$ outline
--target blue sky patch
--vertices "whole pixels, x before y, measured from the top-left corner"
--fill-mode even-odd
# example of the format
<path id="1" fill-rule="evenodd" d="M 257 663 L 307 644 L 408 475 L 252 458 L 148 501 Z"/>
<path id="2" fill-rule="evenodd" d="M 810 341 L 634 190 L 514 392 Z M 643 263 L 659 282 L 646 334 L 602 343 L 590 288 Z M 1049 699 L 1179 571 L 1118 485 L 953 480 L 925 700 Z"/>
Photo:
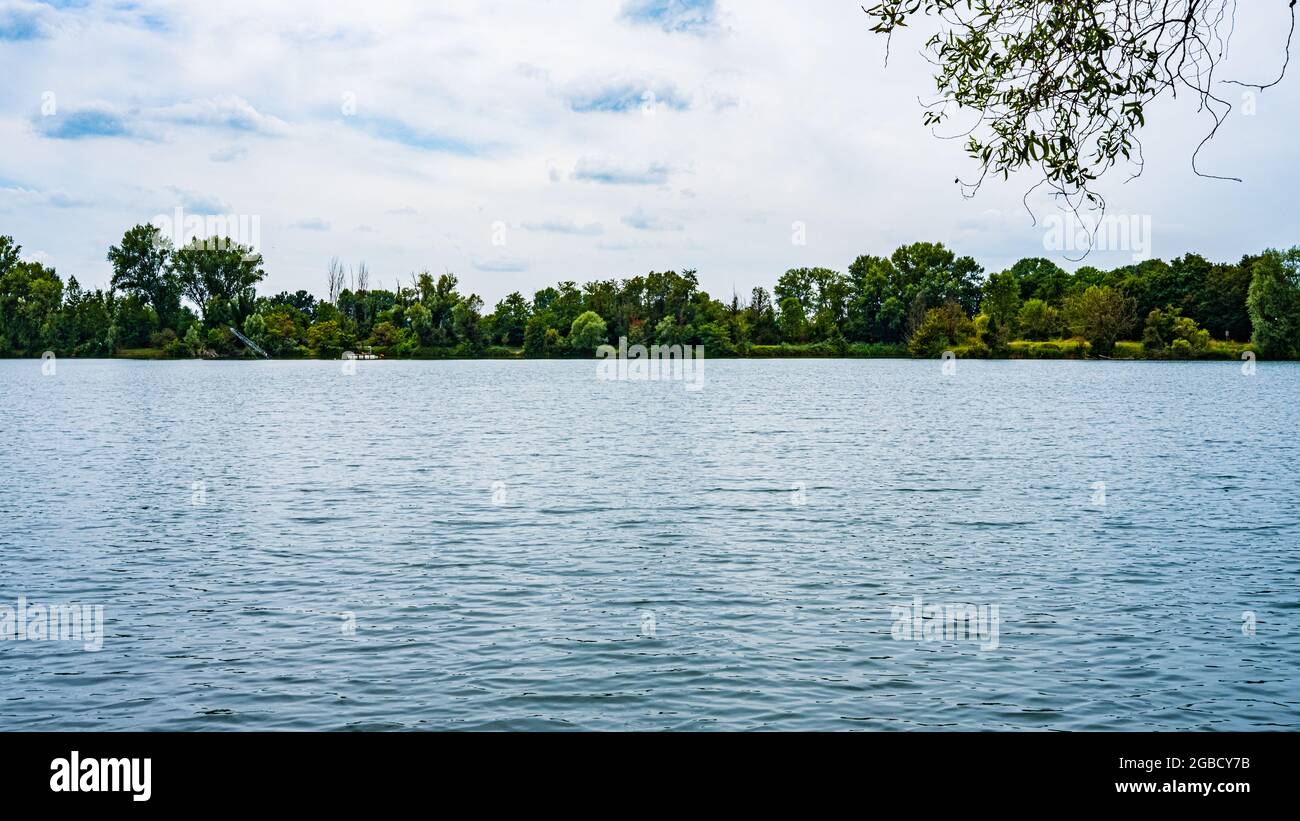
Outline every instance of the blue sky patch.
<path id="1" fill-rule="evenodd" d="M 62 112 L 51 116 L 36 116 L 35 121 L 38 132 L 46 138 L 72 140 L 101 137 L 111 137 L 126 136 L 129 130 L 120 116 L 109 111 L 88 109 L 88 110 Z"/>
<path id="2" fill-rule="evenodd" d="M 712 28 L 716 20 L 716 0 L 630 0 L 623 6 L 623 18 L 634 23 L 654 25 L 669 33 L 680 32 L 700 33 Z"/>

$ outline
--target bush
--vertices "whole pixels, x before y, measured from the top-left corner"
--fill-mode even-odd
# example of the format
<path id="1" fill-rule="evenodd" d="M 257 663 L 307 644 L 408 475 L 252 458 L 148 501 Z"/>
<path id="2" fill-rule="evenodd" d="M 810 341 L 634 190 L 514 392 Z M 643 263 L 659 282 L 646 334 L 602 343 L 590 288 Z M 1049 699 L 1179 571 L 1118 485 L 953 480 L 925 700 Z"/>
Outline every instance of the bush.
<path id="1" fill-rule="evenodd" d="M 331 358 L 337 358 L 353 344 L 352 337 L 346 333 L 337 319 L 315 323 L 308 331 L 308 344 L 312 352 L 316 355 Z"/>
<path id="2" fill-rule="evenodd" d="M 1110 287 L 1093 285 L 1081 293 L 1071 297 L 1066 301 L 1066 313 L 1071 331 L 1078 336 L 1083 337 L 1099 355 L 1109 355 L 1116 341 L 1131 329 L 1134 323 L 1134 300 L 1125 296 L 1119 291 Z"/>
<path id="3" fill-rule="evenodd" d="M 957 303 L 949 302 L 942 307 L 927 311 L 922 322 L 908 343 L 909 352 L 916 357 L 937 357 L 945 351 L 970 342 L 976 333 L 974 324 Z"/>
<path id="4" fill-rule="evenodd" d="M 1029 340 L 1044 340 L 1049 339 L 1059 333 L 1061 329 L 1059 312 L 1042 299 L 1031 299 L 1022 304 L 1017 316 L 1017 324 L 1021 333 Z"/>
<path id="5" fill-rule="evenodd" d="M 1210 343 L 1209 332 L 1200 328 L 1193 319 L 1179 315 L 1177 311 L 1172 309 L 1167 310 L 1153 309 L 1148 315 L 1143 332 L 1142 347 L 1148 356 L 1157 357 L 1167 355 L 1183 359 L 1200 357 L 1208 348 Z"/>
<path id="6" fill-rule="evenodd" d="M 400 330 L 390 322 L 385 321 L 376 324 L 373 328 L 370 337 L 369 344 L 384 351 L 398 344 L 401 339 Z"/>
<path id="7" fill-rule="evenodd" d="M 200 333 L 198 323 L 190 325 L 184 338 L 184 343 L 188 352 L 192 356 L 199 356 L 203 349 L 203 342 Z"/>
<path id="8" fill-rule="evenodd" d="M 178 339 L 176 333 L 172 328 L 167 328 L 150 335 L 150 347 L 165 349 L 172 343 Z"/>

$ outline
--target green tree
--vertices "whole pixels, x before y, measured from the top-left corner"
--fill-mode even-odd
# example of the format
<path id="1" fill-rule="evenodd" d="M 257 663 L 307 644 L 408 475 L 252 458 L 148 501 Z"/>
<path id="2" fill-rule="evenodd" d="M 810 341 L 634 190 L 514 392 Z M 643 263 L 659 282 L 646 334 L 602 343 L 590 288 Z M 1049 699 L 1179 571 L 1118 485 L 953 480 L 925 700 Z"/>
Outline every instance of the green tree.
<path id="1" fill-rule="evenodd" d="M 308 332 L 308 345 L 313 354 L 328 358 L 336 358 L 355 345 L 354 338 L 346 332 L 339 320 L 327 320 L 313 325 Z"/>
<path id="2" fill-rule="evenodd" d="M 1153 309 L 1145 319 L 1142 341 L 1144 351 L 1149 355 L 1158 356 L 1163 355 L 1173 338 L 1173 321 L 1174 317 L 1159 309 Z"/>
<path id="3" fill-rule="evenodd" d="M 1200 355 L 1208 348 L 1210 336 L 1208 331 L 1199 328 L 1195 320 L 1189 317 L 1177 317 L 1174 322 L 1173 330 L 1174 338 L 1170 348 L 1180 357 L 1187 358 Z"/>
<path id="4" fill-rule="evenodd" d="M 1082 293 L 1067 299 L 1065 310 L 1067 323 L 1072 331 L 1087 340 L 1097 354 L 1105 356 L 1112 352 L 1116 341 L 1122 338 L 1133 327 L 1135 314 L 1134 300 L 1115 289 L 1105 286 L 1092 286 Z"/>
<path id="5" fill-rule="evenodd" d="M 526 325 L 523 343 L 525 355 L 531 358 L 543 357 L 552 353 L 548 348 L 548 330 L 555 330 L 547 327 L 545 318 L 538 314 L 534 314 L 528 321 Z"/>
<path id="6" fill-rule="evenodd" d="M 1009 269 L 1020 284 L 1020 296 L 1022 300 L 1037 299 L 1052 305 L 1058 305 L 1065 296 L 1070 283 L 1070 275 L 1055 263 L 1045 258 L 1025 258 L 1018 261 Z"/>
<path id="7" fill-rule="evenodd" d="M 812 269 L 801 268 L 788 270 L 780 276 L 773 290 L 774 299 L 783 312 L 797 310 L 801 316 L 799 326 L 804 325 L 816 309 L 816 297 L 814 277 Z"/>
<path id="8" fill-rule="evenodd" d="M 679 345 L 692 344 L 692 335 L 688 327 L 680 324 L 671 317 L 666 316 L 659 321 L 654 330 L 653 343 L 661 345 Z"/>
<path id="9" fill-rule="evenodd" d="M 990 275 L 983 287 L 983 296 L 980 310 L 999 326 L 1013 330 L 1021 306 L 1020 285 L 1014 273 L 1009 270 Z"/>
<path id="10" fill-rule="evenodd" d="M 55 345 L 56 350 L 76 356 L 106 356 L 114 353 L 108 343 L 108 333 L 111 322 L 111 302 L 101 290 L 89 292 L 83 290 L 74 276 L 70 278 L 64 291 L 63 306 L 58 318 Z"/>
<path id="11" fill-rule="evenodd" d="M 424 345 L 432 345 L 435 338 L 435 329 L 432 314 L 422 302 L 417 302 L 406 311 L 407 318 L 419 344 Z"/>
<path id="12" fill-rule="evenodd" d="M 190 325 L 184 337 L 184 344 L 192 356 L 199 356 L 202 352 L 204 348 L 204 343 L 200 332 L 198 323 Z"/>
<path id="13" fill-rule="evenodd" d="M 246 247 L 227 239 L 214 238 L 204 241 L 197 238 L 171 255 L 171 266 L 184 294 L 198 307 L 206 321 L 242 321 L 243 317 L 215 317 L 209 316 L 215 305 L 223 310 L 233 302 L 244 296 L 251 304 L 254 286 L 265 277 L 261 256 Z"/>
<path id="14" fill-rule="evenodd" d="M 162 327 L 174 327 L 180 309 L 182 289 L 177 275 L 168 265 L 172 251 L 170 240 L 152 225 L 139 224 L 124 233 L 120 246 L 111 246 L 106 256 L 113 269 L 110 287 L 137 296 L 151 306 Z"/>
<path id="15" fill-rule="evenodd" d="M 802 343 L 807 341 L 809 336 L 809 326 L 804 306 L 796 295 L 790 294 L 778 301 L 779 312 L 777 322 L 783 341 L 791 343 Z"/>
<path id="16" fill-rule="evenodd" d="M 774 306 L 767 290 L 761 287 L 756 287 L 752 289 L 750 301 L 745 309 L 746 321 L 749 331 L 751 341 L 755 344 L 774 344 L 780 341 L 780 330 L 776 317 Z"/>
<path id="17" fill-rule="evenodd" d="M 1245 341 L 1251 339 L 1252 327 L 1247 302 L 1254 264 L 1258 257 L 1245 256 L 1237 263 L 1213 264 L 1207 273 L 1201 290 L 1197 297 L 1196 318 L 1216 338 Z"/>
<path id="18" fill-rule="evenodd" d="M 849 293 L 845 336 L 852 340 L 902 342 L 920 325 L 928 309 L 955 302 L 968 316 L 976 311 L 980 300 L 982 268 L 969 256 L 959 257 L 940 243 L 921 242 L 900 247 L 887 259 L 861 255 L 849 268 Z"/>
<path id="19" fill-rule="evenodd" d="M 21 261 L 19 254 L 22 248 L 7 237 L 0 237 L 0 354 L 38 355 L 54 343 L 58 330 L 58 318 L 63 296 L 63 283 L 55 270 L 35 261 Z"/>
<path id="20" fill-rule="evenodd" d="M 1170 354 L 1180 358 L 1188 358 L 1202 354 L 1209 346 L 1210 335 L 1208 331 L 1200 328 L 1193 318 L 1180 316 L 1174 308 L 1166 310 L 1154 309 L 1149 313 L 1145 322 L 1142 341 L 1144 350 L 1148 355 L 1157 357 Z"/>
<path id="21" fill-rule="evenodd" d="M 1034 298 L 1024 302 L 1019 310 L 1016 323 L 1020 333 L 1026 338 L 1033 340 L 1046 340 L 1054 337 L 1061 331 L 1061 323 L 1058 310 L 1042 299 Z"/>
<path id="22" fill-rule="evenodd" d="M 573 322 L 583 311 L 583 297 L 573 281 L 561 282 L 558 287 L 549 287 L 537 292 L 534 296 L 533 305 L 534 316 L 540 316 L 546 328 L 554 329 L 562 335 L 568 332 Z"/>
<path id="23" fill-rule="evenodd" d="M 141 295 L 133 293 L 122 299 L 116 300 L 113 313 L 113 324 L 117 331 L 117 343 L 126 348 L 142 348 L 149 344 L 151 335 L 160 329 L 158 316 L 149 304 Z"/>
<path id="24" fill-rule="evenodd" d="M 783 315 L 797 311 L 803 317 L 785 316 L 782 327 L 801 337 L 797 339 L 787 337 L 787 341 L 806 341 L 809 337 L 828 338 L 841 335 L 850 300 L 850 283 L 840 272 L 825 268 L 800 268 L 786 271 L 778 280 L 773 291 L 776 302 Z"/>
<path id="25" fill-rule="evenodd" d="M 918 357 L 931 357 L 938 356 L 947 350 L 965 344 L 975 335 L 975 325 L 956 302 L 949 302 L 940 307 L 928 310 L 918 328 L 909 341 L 909 352 Z"/>
<path id="26" fill-rule="evenodd" d="M 524 333 L 531 311 L 530 305 L 520 292 L 516 291 L 511 293 L 497 303 L 491 318 L 492 333 L 495 340 L 504 345 L 511 346 L 519 346 L 523 344 Z"/>
<path id="27" fill-rule="evenodd" d="M 256 344 L 268 353 L 272 353 L 269 347 L 269 341 L 267 335 L 267 326 L 263 314 L 254 314 L 246 318 L 243 325 L 243 333 Z"/>
<path id="28" fill-rule="evenodd" d="M 0 235 L 0 275 L 1 277 L 20 261 L 21 255 L 21 246 L 15 243 L 12 237 L 7 235 Z"/>
<path id="29" fill-rule="evenodd" d="M 378 322 L 373 328 L 369 340 L 369 344 L 381 350 L 386 351 L 399 343 L 402 339 L 400 329 L 387 321 Z"/>
<path id="30" fill-rule="evenodd" d="M 484 344 L 485 338 L 483 331 L 481 313 L 482 301 L 477 295 L 471 295 L 456 302 L 452 311 L 452 328 L 455 339 L 459 342 L 465 352 L 474 353 L 480 352 Z"/>
<path id="31" fill-rule="evenodd" d="M 1254 264 L 1251 284 L 1248 291 L 1247 304 L 1254 331 L 1252 341 L 1264 355 L 1275 358 L 1292 358 L 1300 356 L 1300 247 L 1294 247 L 1285 252 L 1267 250 Z"/>
<path id="32" fill-rule="evenodd" d="M 570 349 L 576 353 L 594 353 L 597 347 L 608 343 L 606 322 L 600 315 L 593 311 L 586 311 L 580 315 L 573 321 L 568 338 Z"/>
<path id="33" fill-rule="evenodd" d="M 851 290 L 846 336 L 853 341 L 899 341 L 905 332 L 906 306 L 911 299 L 902 291 L 897 272 L 889 259 L 867 255 L 858 257 L 849 267 Z"/>

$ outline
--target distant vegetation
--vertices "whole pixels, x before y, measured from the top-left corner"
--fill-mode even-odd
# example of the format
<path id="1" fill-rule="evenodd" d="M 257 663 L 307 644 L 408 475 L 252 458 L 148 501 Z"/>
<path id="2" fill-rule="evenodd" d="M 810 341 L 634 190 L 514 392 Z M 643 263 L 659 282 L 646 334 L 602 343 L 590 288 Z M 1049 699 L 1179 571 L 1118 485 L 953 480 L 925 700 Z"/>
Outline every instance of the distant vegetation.
<path id="1" fill-rule="evenodd" d="M 1029 258 L 987 277 L 976 261 L 932 242 L 901 246 L 888 257 L 860 256 L 843 271 L 803 267 L 782 273 L 771 292 L 761 287 L 723 303 L 699 289 L 695 270 L 550 286 L 527 298 L 516 291 L 486 312 L 479 296 L 459 294 L 456 276 L 421 273 L 394 290 L 371 289 L 364 265 L 350 274 L 335 262 L 328 273 L 329 299 L 320 299 L 305 291 L 259 297 L 255 289 L 265 276 L 260 257 L 238 244 L 214 239 L 174 249 L 150 225 L 132 227 L 106 254 L 114 270 L 109 290 L 89 291 L 38 262 L 23 261 L 12 237 L 0 236 L 0 356 L 37 356 L 48 350 L 62 356 L 184 357 L 249 355 L 229 329 L 235 327 L 275 357 L 339 357 L 344 351 L 370 351 L 390 358 L 439 357 L 592 357 L 596 346 L 627 337 L 630 344 L 699 344 L 712 356 L 939 356 L 948 349 L 963 357 L 1082 358 L 1237 358 L 1247 347 L 1266 358 L 1300 358 L 1300 248 L 1246 256 L 1236 263 L 1212 262 L 1192 253 L 1170 261 L 1151 260 L 1106 271 L 1084 266 L 1071 275 L 1047 259 Z"/>

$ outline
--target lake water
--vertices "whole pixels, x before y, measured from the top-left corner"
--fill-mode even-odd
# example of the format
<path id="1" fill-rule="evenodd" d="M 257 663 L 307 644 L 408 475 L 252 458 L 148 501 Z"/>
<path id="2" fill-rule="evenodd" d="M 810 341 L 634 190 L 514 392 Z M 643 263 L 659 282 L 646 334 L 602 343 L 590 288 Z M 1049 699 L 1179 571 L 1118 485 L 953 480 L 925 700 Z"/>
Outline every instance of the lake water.
<path id="1" fill-rule="evenodd" d="M 59 360 L 51 376 L 35 361 L 0 361 L 0 606 L 102 605 L 102 648 L 36 637 L 0 642 L 0 729 L 1068 729 L 1073 730 L 1300 728 L 1300 366 L 1267 362 L 1245 376 L 1240 363 L 962 362 L 947 376 L 938 361 L 708 361 L 701 391 L 673 381 L 597 381 L 592 361 L 359 362 L 350 376 L 335 362 L 155 362 Z M 982 633 L 931 632 L 934 605 L 973 605 Z"/>

